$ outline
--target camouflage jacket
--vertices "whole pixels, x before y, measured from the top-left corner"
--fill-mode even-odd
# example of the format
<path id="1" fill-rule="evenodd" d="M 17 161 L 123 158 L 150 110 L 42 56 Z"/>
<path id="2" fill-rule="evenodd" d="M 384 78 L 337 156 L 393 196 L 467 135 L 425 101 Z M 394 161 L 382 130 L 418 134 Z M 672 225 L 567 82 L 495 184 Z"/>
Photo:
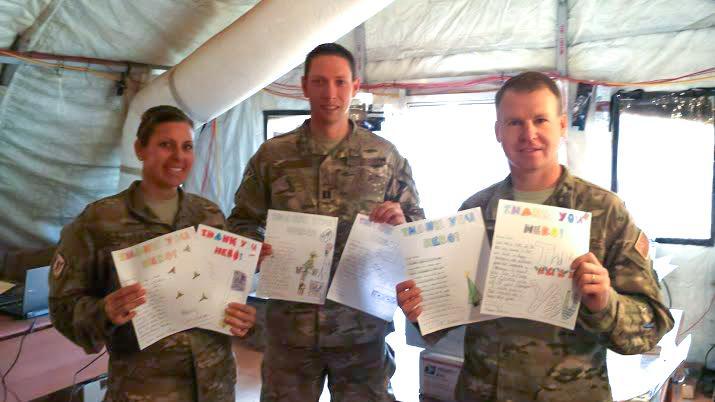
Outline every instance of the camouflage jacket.
<path id="1" fill-rule="evenodd" d="M 357 213 L 369 214 L 375 206 L 385 201 L 399 201 L 407 221 L 423 219 L 424 215 L 418 204 L 418 196 L 408 163 L 391 143 L 351 122 L 352 130 L 345 139 L 329 152 L 324 151 L 312 141 L 309 131 L 309 119 L 298 129 L 265 142 L 250 160 L 235 198 L 235 206 L 227 222 L 228 229 L 236 233 L 262 240 L 268 209 L 282 210 L 339 217 L 331 280 Z M 368 314 L 328 300 L 322 305 L 270 300 L 267 307 L 267 324 L 269 342 L 295 346 L 341 347 L 370 342 L 384 336 L 391 329 L 391 324 Z"/>
<path id="2" fill-rule="evenodd" d="M 637 248 L 637 241 L 648 241 L 636 226 L 619 198 L 614 194 L 570 174 L 565 167 L 553 194 L 543 204 L 592 212 L 590 250 L 610 273 L 612 290 L 607 308 L 593 315 L 582 303 L 575 330 L 570 330 L 529 320 L 505 318 L 469 325 L 466 330 L 464 347 L 465 361 L 457 389 L 458 400 L 510 401 L 611 401 L 611 394 L 606 369 L 606 347 L 622 354 L 638 354 L 652 349 L 664 334 L 673 327 L 673 320 L 667 308 L 663 305 L 654 271 L 642 245 Z M 482 207 L 489 238 L 492 239 L 499 199 L 513 199 L 512 180 L 508 178 L 474 195 L 464 202 L 461 209 Z"/>
<path id="3" fill-rule="evenodd" d="M 200 329 L 192 329 L 169 336 L 140 351 L 131 323 L 115 327 L 105 315 L 103 298 L 120 287 L 111 253 L 173 231 L 202 223 L 220 228 L 224 227 L 224 216 L 215 204 L 200 197 L 179 190 L 179 209 L 173 225 L 163 224 L 144 203 L 138 187 L 140 182 L 135 182 L 126 190 L 118 194 L 92 203 L 71 223 L 63 228 L 50 275 L 50 293 L 49 302 L 52 321 L 57 330 L 88 353 L 98 353 L 105 345 L 109 353 L 109 381 L 106 400 L 113 401 L 185 401 L 189 400 L 212 401 L 234 401 L 236 369 L 229 336 Z"/>

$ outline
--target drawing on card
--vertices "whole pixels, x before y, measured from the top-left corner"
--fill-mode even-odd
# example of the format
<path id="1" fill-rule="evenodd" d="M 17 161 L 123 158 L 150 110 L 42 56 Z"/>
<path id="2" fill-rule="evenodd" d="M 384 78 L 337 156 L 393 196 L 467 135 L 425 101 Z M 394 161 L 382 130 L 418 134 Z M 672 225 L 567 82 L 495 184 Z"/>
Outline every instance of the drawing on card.
<path id="1" fill-rule="evenodd" d="M 578 309 L 580 304 L 579 303 L 580 296 L 579 296 L 578 292 L 573 292 L 570 290 L 568 290 L 565 295 L 562 310 L 562 318 L 565 320 L 570 319 L 573 315 Z"/>
<path id="2" fill-rule="evenodd" d="M 305 290 L 306 284 L 305 285 L 306 278 L 309 274 L 312 276 L 316 276 L 317 272 L 315 265 L 315 261 L 317 257 L 317 253 L 313 251 L 310 254 L 307 260 L 301 265 L 296 267 L 296 273 L 300 274 L 300 278 L 298 288 L 298 294 L 303 295 Z"/>
<path id="3" fill-rule="evenodd" d="M 170 271 L 167 273 L 172 274 L 176 274 L 176 268 L 174 267 L 172 267 Z"/>
<path id="4" fill-rule="evenodd" d="M 202 293 L 202 295 L 199 301 L 200 302 L 205 301 L 203 300 L 208 300 L 208 297 L 204 294 L 206 293 Z"/>
<path id="5" fill-rule="evenodd" d="M 237 271 L 233 271 L 233 274 L 231 284 L 231 290 L 236 291 L 243 292 L 246 288 L 247 276 L 243 272 Z"/>
<path id="6" fill-rule="evenodd" d="M 527 311 L 532 314 L 541 309 L 545 306 L 543 309 L 547 315 L 551 316 L 551 315 L 555 316 L 559 313 L 558 308 L 555 313 L 551 308 L 555 305 L 560 308 L 559 297 L 559 288 L 557 283 L 550 283 L 546 290 L 544 290 L 533 280 L 528 288 L 533 290 L 533 299 L 529 305 Z"/>
<path id="7" fill-rule="evenodd" d="M 469 300 L 474 307 L 478 307 L 481 303 L 482 299 L 482 296 L 474 281 L 469 277 L 469 273 L 465 271 L 465 276 L 467 280 L 467 283 L 469 295 Z"/>
<path id="8" fill-rule="evenodd" d="M 322 294 L 323 283 L 318 281 L 312 281 L 311 279 L 310 284 L 309 292 L 308 296 L 313 297 L 318 297 Z"/>

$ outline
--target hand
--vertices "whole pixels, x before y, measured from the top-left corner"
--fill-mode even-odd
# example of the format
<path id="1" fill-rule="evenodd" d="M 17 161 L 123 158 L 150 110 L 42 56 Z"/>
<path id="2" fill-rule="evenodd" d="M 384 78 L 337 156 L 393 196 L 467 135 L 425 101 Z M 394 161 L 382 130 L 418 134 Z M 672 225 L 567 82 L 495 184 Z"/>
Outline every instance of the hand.
<path id="1" fill-rule="evenodd" d="M 572 263 L 571 267 L 576 270 L 574 277 L 575 284 L 581 295 L 581 300 L 592 313 L 598 313 L 607 307 L 611 287 L 611 283 L 608 270 L 604 268 L 593 253 L 590 252 L 579 257 Z"/>
<path id="2" fill-rule="evenodd" d="M 230 331 L 233 335 L 241 337 L 245 336 L 251 328 L 255 325 L 256 317 L 256 309 L 249 305 L 231 302 L 225 310 L 225 315 L 224 322 L 230 326 Z"/>
<path id="3" fill-rule="evenodd" d="M 256 268 L 256 272 L 260 272 L 261 263 L 268 257 L 273 255 L 272 251 L 272 247 L 271 245 L 267 243 L 263 243 L 262 246 L 259 256 L 259 258 L 258 263 Z"/>
<path id="4" fill-rule="evenodd" d="M 421 296 L 421 289 L 417 287 L 414 280 L 407 280 L 396 285 L 396 292 L 398 304 L 409 321 L 413 322 L 417 322 L 417 319 L 422 312 L 422 308 L 420 304 L 423 300 Z"/>
<path id="5" fill-rule="evenodd" d="M 379 223 L 386 223 L 394 226 L 406 223 L 406 219 L 402 210 L 401 205 L 397 202 L 387 201 L 380 204 L 374 208 L 369 217 L 371 221 Z"/>
<path id="6" fill-rule="evenodd" d="M 131 285 L 123 287 L 116 291 L 111 293 L 104 298 L 104 307 L 105 313 L 108 318 L 113 324 L 118 326 L 126 323 L 133 319 L 136 314 L 135 309 L 146 302 L 145 296 L 146 292 L 138 282 Z"/>

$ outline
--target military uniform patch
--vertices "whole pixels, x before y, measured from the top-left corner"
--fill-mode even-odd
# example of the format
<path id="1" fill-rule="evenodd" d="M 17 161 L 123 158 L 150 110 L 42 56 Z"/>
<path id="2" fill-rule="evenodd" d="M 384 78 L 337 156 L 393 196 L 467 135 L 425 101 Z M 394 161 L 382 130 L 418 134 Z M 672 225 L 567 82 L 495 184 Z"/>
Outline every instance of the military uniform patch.
<path id="1" fill-rule="evenodd" d="M 57 253 L 52 264 L 51 269 L 52 273 L 55 278 L 59 278 L 65 266 L 65 261 L 62 255 L 58 253 Z"/>
<path id="2" fill-rule="evenodd" d="M 647 237 L 643 231 L 640 231 L 640 233 L 636 242 L 634 246 L 636 250 L 644 259 L 648 258 L 649 245 L 649 241 Z"/>

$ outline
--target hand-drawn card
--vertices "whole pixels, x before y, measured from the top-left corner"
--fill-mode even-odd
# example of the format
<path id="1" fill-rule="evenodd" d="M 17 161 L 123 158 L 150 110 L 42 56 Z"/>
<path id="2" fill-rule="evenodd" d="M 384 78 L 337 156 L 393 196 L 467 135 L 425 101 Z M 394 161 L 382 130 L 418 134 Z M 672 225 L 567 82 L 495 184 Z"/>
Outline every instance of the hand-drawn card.
<path id="1" fill-rule="evenodd" d="M 486 281 L 484 298 L 481 313 L 536 320 L 570 329 L 574 328 L 580 304 L 580 295 L 574 285 L 572 263 L 575 259 L 589 251 L 591 213 L 556 207 L 505 200 L 500 200 Z"/>

